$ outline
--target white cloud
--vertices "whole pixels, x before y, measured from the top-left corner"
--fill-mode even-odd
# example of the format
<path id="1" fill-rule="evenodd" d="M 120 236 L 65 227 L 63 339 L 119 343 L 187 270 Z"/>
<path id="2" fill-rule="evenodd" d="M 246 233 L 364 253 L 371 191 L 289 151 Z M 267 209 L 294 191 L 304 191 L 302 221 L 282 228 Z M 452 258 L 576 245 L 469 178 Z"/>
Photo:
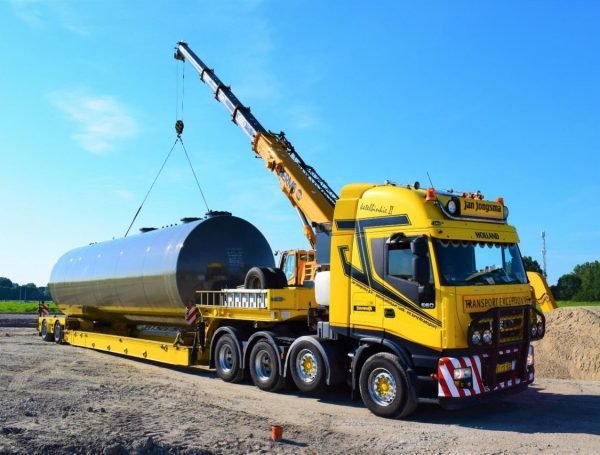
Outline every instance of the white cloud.
<path id="1" fill-rule="evenodd" d="M 124 201 L 132 201 L 136 199 L 136 195 L 132 191 L 125 189 L 118 189 L 113 191 L 113 194 L 116 199 Z"/>
<path id="2" fill-rule="evenodd" d="M 82 148 L 94 154 L 102 154 L 112 150 L 119 141 L 135 136 L 139 130 L 138 122 L 129 114 L 127 109 L 114 97 L 105 95 L 92 95 L 82 91 L 69 92 L 65 91 L 57 91 L 49 95 L 50 101 L 71 120 L 77 125 L 77 132 L 71 137 L 79 143 Z"/>
<path id="3" fill-rule="evenodd" d="M 16 15 L 28 25 L 35 28 L 40 28 L 44 23 L 42 9 L 40 6 L 40 0 L 11 0 L 12 7 Z"/>
<path id="4" fill-rule="evenodd" d="M 43 0 L 10 0 L 15 15 L 31 27 L 38 29 L 44 28 L 47 24 L 58 23 L 60 26 L 73 33 L 82 36 L 86 36 L 90 34 L 90 29 L 79 16 L 71 5 L 69 1 Z"/>
<path id="5" fill-rule="evenodd" d="M 319 124 L 320 120 L 312 108 L 306 105 L 297 105 L 292 107 L 288 110 L 292 123 L 296 128 L 303 129 L 309 129 L 313 128 Z"/>

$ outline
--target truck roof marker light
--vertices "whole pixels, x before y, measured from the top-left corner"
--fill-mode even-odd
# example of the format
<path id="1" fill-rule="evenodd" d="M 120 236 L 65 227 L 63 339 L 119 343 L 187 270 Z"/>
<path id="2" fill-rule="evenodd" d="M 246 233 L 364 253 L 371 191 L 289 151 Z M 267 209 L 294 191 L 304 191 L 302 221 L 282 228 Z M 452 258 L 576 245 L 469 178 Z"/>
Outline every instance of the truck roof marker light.
<path id="1" fill-rule="evenodd" d="M 504 205 L 504 198 L 502 197 L 498 197 L 497 200 L 498 203 Z"/>
<path id="2" fill-rule="evenodd" d="M 436 201 L 437 199 L 437 197 L 436 192 L 434 188 L 428 188 L 426 192 L 425 200 L 429 202 L 432 201 Z"/>

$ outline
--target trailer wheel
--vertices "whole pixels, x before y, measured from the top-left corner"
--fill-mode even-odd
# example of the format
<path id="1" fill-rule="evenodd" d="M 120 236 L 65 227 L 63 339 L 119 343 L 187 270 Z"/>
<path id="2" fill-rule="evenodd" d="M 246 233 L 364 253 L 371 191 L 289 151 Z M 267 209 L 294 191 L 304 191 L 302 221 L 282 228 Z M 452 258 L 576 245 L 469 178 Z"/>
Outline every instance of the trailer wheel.
<path id="1" fill-rule="evenodd" d="M 267 341 L 258 341 L 253 347 L 250 354 L 250 373 L 254 384 L 261 390 L 275 392 L 281 389 L 285 383 L 279 367 L 278 354 L 272 346 Z"/>
<path id="2" fill-rule="evenodd" d="M 42 323 L 40 335 L 41 336 L 43 341 L 49 342 L 54 340 L 53 334 L 49 333 L 48 328 L 47 321 L 43 319 Z"/>
<path id="3" fill-rule="evenodd" d="M 61 324 L 57 321 L 54 326 L 54 341 L 58 344 L 62 344 L 63 340 L 63 329 Z"/>
<path id="4" fill-rule="evenodd" d="M 291 367 L 290 370 L 293 381 L 300 391 L 309 395 L 316 395 L 322 391 L 326 386 L 325 363 L 320 351 L 315 345 L 308 341 L 301 341 L 294 346 L 290 356 Z"/>
<path id="5" fill-rule="evenodd" d="M 412 413 L 417 408 L 417 402 L 409 379 L 397 356 L 389 353 L 378 353 L 367 359 L 360 373 L 359 384 L 362 399 L 368 409 L 376 415 L 389 418 L 403 418 Z"/>
<path id="6" fill-rule="evenodd" d="M 216 344 L 215 351 L 215 363 L 217 376 L 227 382 L 239 382 L 244 378 L 244 373 L 238 353 L 236 340 L 230 335 L 226 334 L 219 338 Z"/>

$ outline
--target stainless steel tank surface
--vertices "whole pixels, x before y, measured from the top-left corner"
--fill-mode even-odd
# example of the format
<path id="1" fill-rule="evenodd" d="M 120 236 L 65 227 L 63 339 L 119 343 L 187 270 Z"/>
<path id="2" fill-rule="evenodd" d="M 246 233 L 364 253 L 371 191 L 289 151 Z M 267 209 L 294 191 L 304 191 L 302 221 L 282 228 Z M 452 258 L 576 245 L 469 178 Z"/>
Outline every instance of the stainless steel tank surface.
<path id="1" fill-rule="evenodd" d="M 94 244 L 69 251 L 60 258 L 51 273 L 49 287 L 53 299 L 65 314 L 93 319 L 123 320 L 143 324 L 184 325 L 185 304 L 192 299 L 196 290 L 217 290 L 234 287 L 243 284 L 246 272 L 253 266 L 274 267 L 273 253 L 267 241 L 260 231 L 247 221 L 227 214 L 222 214 L 171 227 L 151 231 L 129 237 Z"/>

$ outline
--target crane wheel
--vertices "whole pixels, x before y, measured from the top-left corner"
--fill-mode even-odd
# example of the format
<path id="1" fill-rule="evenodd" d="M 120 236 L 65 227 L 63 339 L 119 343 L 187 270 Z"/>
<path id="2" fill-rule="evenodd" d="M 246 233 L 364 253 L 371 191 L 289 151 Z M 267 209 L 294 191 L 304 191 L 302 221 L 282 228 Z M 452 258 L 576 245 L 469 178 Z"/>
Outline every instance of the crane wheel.
<path id="1" fill-rule="evenodd" d="M 249 289 L 281 289 L 287 285 L 287 280 L 282 270 L 277 268 L 257 267 L 253 267 L 247 272 L 244 283 L 244 288 Z"/>

